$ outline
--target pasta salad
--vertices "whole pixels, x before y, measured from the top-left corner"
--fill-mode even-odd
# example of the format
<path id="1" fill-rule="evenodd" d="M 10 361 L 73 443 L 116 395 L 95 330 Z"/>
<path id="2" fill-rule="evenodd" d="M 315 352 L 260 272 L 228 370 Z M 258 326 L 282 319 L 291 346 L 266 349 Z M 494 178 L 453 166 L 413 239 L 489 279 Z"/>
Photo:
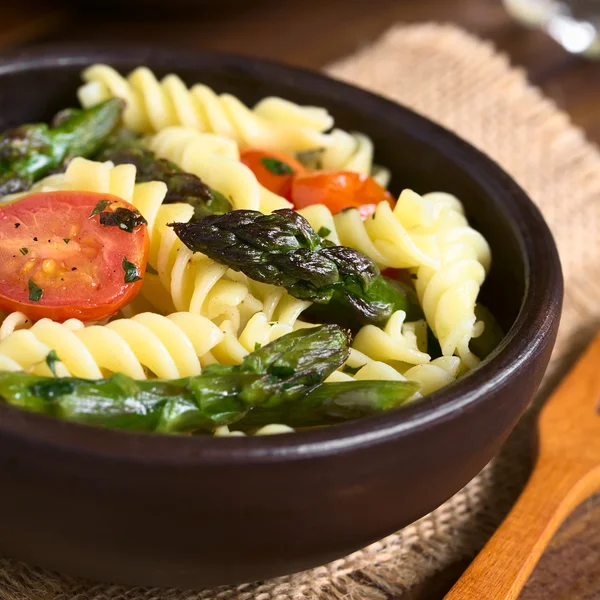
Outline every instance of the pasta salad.
<path id="1" fill-rule="evenodd" d="M 476 366 L 499 342 L 503 334 L 491 313 L 477 299 L 492 260 L 485 238 L 468 224 L 461 201 L 443 191 L 421 195 L 407 188 L 396 198 L 388 190 L 390 171 L 373 163 L 374 147 L 367 134 L 339 130 L 327 110 L 269 96 L 250 108 L 235 97 L 199 84 L 189 87 L 175 74 L 159 80 L 144 66 L 125 77 L 106 64 L 86 68 L 78 95 L 81 107 L 62 110 L 50 123 L 23 124 L 0 135 L 0 355 L 0 395 L 5 402 L 26 410 L 100 426 L 168 433 L 231 435 L 271 434 L 327 425 L 379 413 L 438 390 Z"/>

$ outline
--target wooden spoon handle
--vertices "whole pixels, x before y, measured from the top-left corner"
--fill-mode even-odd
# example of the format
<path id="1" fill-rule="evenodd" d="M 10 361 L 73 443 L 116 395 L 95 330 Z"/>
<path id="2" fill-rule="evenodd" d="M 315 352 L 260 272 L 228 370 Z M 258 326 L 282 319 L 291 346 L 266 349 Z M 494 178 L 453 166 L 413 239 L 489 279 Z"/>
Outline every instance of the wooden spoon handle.
<path id="1" fill-rule="evenodd" d="M 590 470 L 590 465 L 574 466 L 572 462 L 560 462 L 541 459 L 518 501 L 508 516 L 481 552 L 460 579 L 446 596 L 444 600 L 515 600 L 519 594 L 552 536 L 571 511 L 581 502 L 593 494 L 600 484 L 600 468 Z"/>

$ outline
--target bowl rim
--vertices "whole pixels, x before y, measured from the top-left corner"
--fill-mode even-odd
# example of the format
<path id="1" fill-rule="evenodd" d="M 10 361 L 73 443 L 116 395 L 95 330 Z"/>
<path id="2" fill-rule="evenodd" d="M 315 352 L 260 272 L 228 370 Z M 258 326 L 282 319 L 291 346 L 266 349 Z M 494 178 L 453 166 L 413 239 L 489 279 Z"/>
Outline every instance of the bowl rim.
<path id="1" fill-rule="evenodd" d="M 436 148 L 470 175 L 486 193 L 503 200 L 499 208 L 506 212 L 520 245 L 525 267 L 525 292 L 517 318 L 501 343 L 481 365 L 452 384 L 417 401 L 386 413 L 314 430 L 296 432 L 292 435 L 232 437 L 189 437 L 115 430 L 65 421 L 28 412 L 0 402 L 0 435 L 58 451 L 77 451 L 83 456 L 100 460 L 124 460 L 135 463 L 189 466 L 251 464 L 310 459 L 355 450 L 411 434 L 484 402 L 488 391 L 504 386 L 510 378 L 525 369 L 529 359 L 545 346 L 548 336 L 552 336 L 561 310 L 563 291 L 562 273 L 557 249 L 550 231 L 539 210 L 526 194 L 499 165 L 476 148 L 450 131 L 406 107 L 361 88 L 313 71 L 258 58 L 217 52 L 195 52 L 167 47 L 112 44 L 99 49 L 90 45 L 69 43 L 35 46 L 0 54 L 0 76 L 16 72 L 65 66 L 85 66 L 100 62 L 118 66 L 123 63 L 152 64 L 152 68 L 200 68 L 238 70 L 246 76 L 282 80 L 296 88 L 305 88 L 318 95 L 343 99 L 345 104 L 359 112 L 390 114 L 413 137 Z"/>

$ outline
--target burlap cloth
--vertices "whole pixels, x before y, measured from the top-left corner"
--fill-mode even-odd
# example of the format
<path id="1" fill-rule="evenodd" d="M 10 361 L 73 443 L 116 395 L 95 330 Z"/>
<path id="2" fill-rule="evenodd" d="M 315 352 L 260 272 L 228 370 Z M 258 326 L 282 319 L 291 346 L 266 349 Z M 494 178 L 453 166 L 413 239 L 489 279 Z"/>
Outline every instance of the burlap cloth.
<path id="1" fill-rule="evenodd" d="M 565 300 L 560 336 L 541 396 L 546 392 L 600 323 L 600 154 L 570 122 L 568 117 L 527 83 L 523 72 L 509 67 L 508 60 L 489 45 L 454 27 L 430 24 L 413 26 L 396 26 L 374 45 L 328 68 L 328 72 L 407 105 L 453 130 L 495 159 L 520 183 L 541 208 L 554 233 L 560 249 L 565 277 Z M 388 597 L 402 598 L 406 591 L 456 561 L 467 559 L 478 551 L 512 505 L 527 476 L 530 464 L 529 442 L 535 407 L 521 422 L 501 453 L 482 473 L 444 505 L 416 523 L 363 550 L 328 565 L 307 572 L 267 582 L 196 592 L 136 588 L 92 583 L 61 576 L 6 559 L 0 561 L 0 600 L 108 599 L 113 600 L 195 600 L 206 599 L 265 600 L 306 598 L 376 600 Z"/>

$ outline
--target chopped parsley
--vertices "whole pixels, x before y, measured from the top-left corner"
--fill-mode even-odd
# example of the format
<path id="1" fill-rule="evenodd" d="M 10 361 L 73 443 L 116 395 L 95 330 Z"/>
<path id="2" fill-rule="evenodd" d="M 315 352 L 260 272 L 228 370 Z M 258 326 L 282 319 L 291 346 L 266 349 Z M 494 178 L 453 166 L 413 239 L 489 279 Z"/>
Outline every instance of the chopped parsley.
<path id="1" fill-rule="evenodd" d="M 271 172 L 277 175 L 293 175 L 294 171 L 289 165 L 277 159 L 268 157 L 261 158 L 261 163 Z"/>
<path id="2" fill-rule="evenodd" d="M 131 210 L 123 207 L 119 207 L 113 211 L 100 212 L 100 223 L 104 226 L 115 226 L 124 231 L 131 233 L 140 225 L 147 225 L 146 219 L 136 210 Z"/>
<path id="3" fill-rule="evenodd" d="M 319 228 L 318 232 L 317 232 L 320 237 L 327 237 L 331 232 L 332 231 L 328 228 L 324 226 L 323 226 Z"/>
<path id="4" fill-rule="evenodd" d="M 61 360 L 59 358 L 54 348 L 53 350 L 52 348 L 46 357 L 45 361 L 48 367 L 54 376 L 57 377 L 56 368 L 55 363 Z"/>
<path id="5" fill-rule="evenodd" d="M 37 302 L 41 299 L 43 294 L 43 290 L 34 282 L 32 278 L 29 278 L 28 282 L 29 296 L 28 296 L 30 301 Z"/>
<path id="6" fill-rule="evenodd" d="M 361 367 L 365 365 L 362 365 L 358 367 L 350 367 L 349 365 L 345 365 L 342 369 L 343 372 L 348 374 L 353 375 L 357 374 Z"/>
<path id="7" fill-rule="evenodd" d="M 255 342 L 254 349 L 254 351 L 258 351 L 262 346 L 263 345 L 259 342 Z"/>
<path id="8" fill-rule="evenodd" d="M 139 275 L 138 267 L 134 264 L 127 260 L 127 256 L 124 256 L 122 262 L 122 267 L 125 273 L 124 278 L 124 283 L 132 283 L 142 279 Z"/>
<path id="9" fill-rule="evenodd" d="M 69 238 L 63 238 L 63 240 L 65 244 L 69 244 L 70 240 Z"/>
<path id="10" fill-rule="evenodd" d="M 98 202 L 90 214 L 88 218 L 91 218 L 97 214 L 102 212 L 111 202 L 112 201 L 108 200 L 105 199 Z"/>
<path id="11" fill-rule="evenodd" d="M 22 255 L 25 255 L 29 253 L 29 252 L 28 248 L 24 247 L 23 247 L 19 249 Z"/>

